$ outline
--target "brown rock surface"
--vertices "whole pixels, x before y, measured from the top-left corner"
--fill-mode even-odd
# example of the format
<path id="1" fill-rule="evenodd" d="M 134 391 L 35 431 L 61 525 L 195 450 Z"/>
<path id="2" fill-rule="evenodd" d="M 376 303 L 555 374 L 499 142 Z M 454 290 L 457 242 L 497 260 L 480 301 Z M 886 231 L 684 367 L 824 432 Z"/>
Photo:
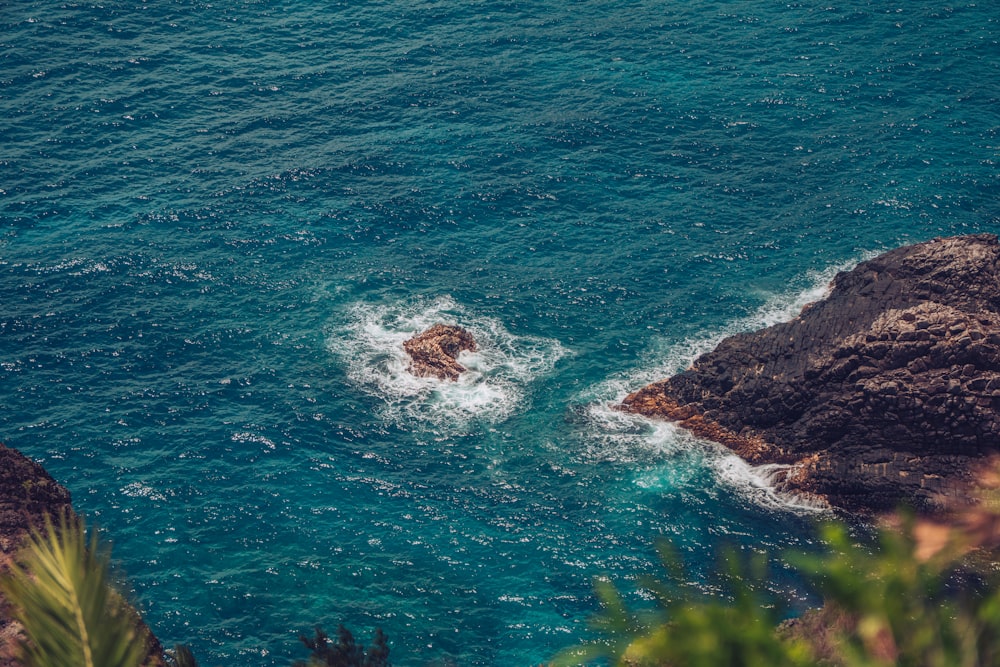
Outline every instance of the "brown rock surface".
<path id="1" fill-rule="evenodd" d="M 475 341 L 469 332 L 459 326 L 436 324 L 434 326 L 404 342 L 404 348 L 411 358 L 410 372 L 421 377 L 436 377 L 443 380 L 457 380 L 460 374 L 467 369 L 457 362 L 458 355 L 463 351 L 473 351 L 477 350 Z"/>
<path id="2" fill-rule="evenodd" d="M 852 509 L 887 509 L 904 500 L 929 508 L 939 493 L 953 493 L 967 480 L 975 461 L 1000 450 L 1000 246 L 995 235 L 983 235 L 940 239 L 896 249 L 836 276 L 829 297 L 806 307 L 796 319 L 756 332 L 729 337 L 681 374 L 646 387 L 626 397 L 622 409 L 676 421 L 701 436 L 724 443 L 752 463 L 801 463 L 802 469 L 794 476 L 799 489 L 826 496 L 833 504 Z"/>

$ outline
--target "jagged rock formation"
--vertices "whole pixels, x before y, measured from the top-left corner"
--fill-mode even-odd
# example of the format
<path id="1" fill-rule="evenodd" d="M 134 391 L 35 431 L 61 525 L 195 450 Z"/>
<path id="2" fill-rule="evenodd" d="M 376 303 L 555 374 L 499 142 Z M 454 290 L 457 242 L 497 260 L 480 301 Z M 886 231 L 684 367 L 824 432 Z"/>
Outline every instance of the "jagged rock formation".
<path id="1" fill-rule="evenodd" d="M 721 442 L 752 463 L 798 463 L 787 482 L 788 487 L 825 496 L 836 505 L 851 509 L 888 509 L 905 499 L 921 507 L 932 507 L 938 493 L 956 493 L 980 458 L 1000 451 L 1000 246 L 994 234 L 940 239 L 896 249 L 836 276 L 829 297 L 806 307 L 796 319 L 757 332 L 731 336 L 681 374 L 646 387 L 626 397 L 623 410 L 674 420 L 701 436 Z"/>
<path id="2" fill-rule="evenodd" d="M 57 517 L 64 512 L 72 512 L 69 492 L 52 478 L 42 466 L 15 450 L 0 444 L 0 575 L 7 571 L 26 537 L 32 529 L 44 529 L 46 515 Z M 16 658 L 17 646 L 23 635 L 21 625 L 10 617 L 8 601 L 0 594 L 0 667 L 19 667 L 20 663 Z M 165 666 L 162 647 L 136 613 L 135 620 L 141 636 L 145 637 L 148 650 L 145 667 L 161 667 Z"/>
<path id="3" fill-rule="evenodd" d="M 404 348 L 411 358 L 410 372 L 421 377 L 435 377 L 439 379 L 455 381 L 467 369 L 457 362 L 457 357 L 463 351 L 476 351 L 476 344 L 471 334 L 463 328 L 451 325 L 435 324 L 431 328 L 404 342 Z"/>

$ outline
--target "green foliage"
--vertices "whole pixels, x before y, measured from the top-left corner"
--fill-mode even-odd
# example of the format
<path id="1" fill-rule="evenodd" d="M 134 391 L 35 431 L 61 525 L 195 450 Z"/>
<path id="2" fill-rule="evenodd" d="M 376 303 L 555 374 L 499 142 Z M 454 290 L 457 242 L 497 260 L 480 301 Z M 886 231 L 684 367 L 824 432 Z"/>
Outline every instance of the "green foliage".
<path id="1" fill-rule="evenodd" d="M 843 524 L 828 524 L 821 532 L 830 549 L 822 556 L 791 555 L 791 559 L 819 589 L 832 607 L 847 612 L 847 629 L 839 636 L 837 663 L 857 667 L 958 667 L 999 664 L 1000 660 L 1000 580 L 994 566 L 979 568 L 975 560 L 962 556 L 965 541 L 961 535 L 953 535 L 940 551 L 928 558 L 915 557 L 919 545 L 912 518 L 906 518 L 901 529 L 880 530 L 877 547 L 869 549 L 853 542 Z"/>
<path id="2" fill-rule="evenodd" d="M 83 519 L 63 513 L 57 527 L 47 516 L 44 531 L 32 531 L 15 564 L 0 581 L 0 588 L 12 606 L 11 615 L 23 625 L 26 639 L 21 646 L 21 661 L 25 667 L 139 667 L 148 656 L 147 635 L 136 613 L 109 583 L 110 550 L 100 544 L 96 532 L 88 533 Z M 380 628 L 376 628 L 371 646 L 367 649 L 356 644 L 351 632 L 340 624 L 335 643 L 318 627 L 313 638 L 302 636 L 301 641 L 313 652 L 308 662 L 296 662 L 296 667 L 390 667 L 387 637 Z M 199 667 L 190 647 L 177 644 L 165 657 L 170 667 Z"/>
<path id="3" fill-rule="evenodd" d="M 797 667 L 815 664 L 805 642 L 780 639 L 774 632 L 778 619 L 775 611 L 763 601 L 747 582 L 763 578 L 766 563 L 761 557 L 743 561 L 730 551 L 724 561 L 731 589 L 731 599 L 691 601 L 688 596 L 658 580 L 646 579 L 639 582 L 641 587 L 652 593 L 656 601 L 656 609 L 646 613 L 629 611 L 621 595 L 610 581 L 600 579 L 594 587 L 604 610 L 592 620 L 592 627 L 605 636 L 602 641 L 572 648 L 558 655 L 553 662 L 554 666 L 565 667 L 605 659 L 618 666 L 681 665 L 696 667 L 715 667 L 720 665 L 774 667 Z M 683 571 L 670 546 L 660 545 L 661 561 L 675 579 L 681 579 Z"/>
<path id="4" fill-rule="evenodd" d="M 833 522 L 820 528 L 827 549 L 818 554 L 791 553 L 785 556 L 825 598 L 825 609 L 783 627 L 773 607 L 759 597 L 748 583 L 765 578 L 763 558 L 741 560 L 731 553 L 724 558 L 731 587 L 728 599 L 691 600 L 656 579 L 638 582 L 653 594 L 658 607 L 647 615 L 629 610 L 614 584 L 602 579 L 594 588 L 604 610 L 591 621 L 603 639 L 565 651 L 552 664 L 565 667 L 603 659 L 621 667 L 656 665 L 695 667 L 722 665 L 774 667 L 822 664 L 847 667 L 974 667 L 1000 664 L 1000 573 L 991 555 L 968 558 L 969 549 L 984 544 L 963 531 L 926 524 L 938 532 L 938 543 L 927 556 L 913 517 L 904 517 L 902 528 L 881 528 L 876 545 L 857 544 L 843 524 Z M 683 580 L 683 574 L 669 548 L 661 548 L 662 560 L 675 579 Z"/>
<path id="5" fill-rule="evenodd" d="M 137 630 L 136 617 L 108 582 L 109 551 L 100 547 L 96 533 L 92 532 L 88 543 L 86 527 L 82 519 L 63 514 L 57 527 L 47 517 L 45 531 L 32 531 L 18 563 L 14 564 L 0 586 L 13 606 L 13 615 L 24 627 L 27 640 L 21 647 L 23 663 L 28 667 L 138 667 L 146 656 L 145 638 Z"/>
<path id="6" fill-rule="evenodd" d="M 727 595 L 719 598 L 692 597 L 683 591 L 684 570 L 670 546 L 660 546 L 660 557 L 675 586 L 650 577 L 637 582 L 656 604 L 652 609 L 632 610 L 614 584 L 605 578 L 595 582 L 595 592 L 604 610 L 590 621 L 601 640 L 564 651 L 552 663 L 557 667 L 598 661 L 621 667 L 665 666 L 678 667 L 801 667 L 820 664 L 835 667 L 976 667 L 1000 664 L 1000 513 L 988 495 L 949 518 L 949 523 L 936 523 L 904 514 L 896 527 L 882 526 L 874 543 L 860 544 L 843 524 L 832 522 L 819 528 L 826 549 L 819 553 L 787 553 L 784 558 L 825 597 L 824 608 L 783 624 L 779 611 L 756 591 L 752 583 L 767 580 L 765 555 L 746 558 L 730 550 L 722 559 Z M 108 583 L 109 552 L 79 518 L 63 514 L 57 526 L 47 519 L 44 531 L 33 531 L 20 555 L 0 584 L 28 638 L 20 647 L 24 667 L 137 667 L 148 657 L 147 638 L 134 611 Z M 296 662 L 295 667 L 390 667 L 387 636 L 378 628 L 368 649 L 356 643 L 350 631 L 340 624 L 334 642 L 318 627 L 314 637 L 299 638 L 311 652 L 308 662 Z M 176 646 L 167 662 L 175 667 L 198 667 L 188 647 Z M 996 488 L 1000 488 L 1000 467 L 996 468 Z"/>
<path id="7" fill-rule="evenodd" d="M 372 643 L 367 651 L 361 646 L 357 645 L 350 631 L 341 624 L 338 628 L 336 643 L 331 643 L 329 638 L 319 626 L 315 630 L 315 637 L 299 636 L 302 643 L 313 652 L 308 662 L 296 662 L 294 667 L 390 667 L 387 637 L 380 628 L 376 628 Z"/>

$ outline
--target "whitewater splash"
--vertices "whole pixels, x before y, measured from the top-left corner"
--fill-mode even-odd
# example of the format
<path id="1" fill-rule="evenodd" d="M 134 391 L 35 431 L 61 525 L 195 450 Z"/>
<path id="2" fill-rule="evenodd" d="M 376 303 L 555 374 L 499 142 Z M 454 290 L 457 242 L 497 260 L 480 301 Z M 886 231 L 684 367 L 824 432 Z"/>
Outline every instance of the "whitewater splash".
<path id="1" fill-rule="evenodd" d="M 701 446 L 699 441 L 687 431 L 670 422 L 653 420 L 640 415 L 623 412 L 612 401 L 597 401 L 577 406 L 575 411 L 584 436 L 584 456 L 590 462 L 650 463 L 699 450 Z"/>
<path id="2" fill-rule="evenodd" d="M 419 424 L 450 432 L 464 429 L 473 420 L 491 423 L 502 421 L 523 406 L 527 395 L 527 386 L 538 377 L 548 372 L 568 351 L 555 340 L 511 334 L 497 319 L 474 315 L 447 296 L 430 301 L 418 299 L 381 305 L 358 303 L 348 308 L 346 322 L 334 329 L 328 340 L 328 349 L 340 358 L 351 381 L 361 390 L 381 400 L 380 417 L 401 426 Z M 457 360 L 467 369 L 456 381 L 414 376 L 408 370 L 410 360 L 403 347 L 403 342 L 437 323 L 459 325 L 471 333 L 477 344 L 477 352 L 462 351 Z"/>
<path id="3" fill-rule="evenodd" d="M 775 464 L 751 465 L 737 456 L 727 452 L 713 459 L 712 466 L 717 480 L 754 504 L 770 509 L 787 511 L 799 514 L 815 514 L 832 512 L 832 507 L 823 498 L 781 490 L 781 484 L 789 473 L 794 471 L 795 465 Z"/>
<path id="4" fill-rule="evenodd" d="M 717 443 L 701 439 L 675 424 L 617 410 L 608 401 L 585 405 L 581 413 L 589 427 L 585 437 L 586 458 L 593 461 L 635 464 L 651 466 L 636 474 L 634 484 L 643 490 L 665 493 L 676 493 L 693 484 L 703 484 L 708 477 L 720 488 L 727 489 L 748 502 L 767 509 L 810 515 L 831 511 L 831 507 L 823 499 L 783 490 L 782 483 L 795 467 L 791 465 L 769 464 L 753 466 Z"/>
<path id="5" fill-rule="evenodd" d="M 796 317 L 806 305 L 826 297 L 834 275 L 878 254 L 873 251 L 856 260 L 832 266 L 822 272 L 810 272 L 804 276 L 802 289 L 772 296 L 753 313 L 706 335 L 681 341 L 653 340 L 650 349 L 653 363 L 614 376 L 580 394 L 578 411 L 586 425 L 586 457 L 591 460 L 623 462 L 648 462 L 652 459 L 670 458 L 672 468 L 689 469 L 693 466 L 709 469 L 718 484 L 765 508 L 807 513 L 829 511 L 829 506 L 821 500 L 779 490 L 779 482 L 788 473 L 788 466 L 752 466 L 719 445 L 698 439 L 687 431 L 672 424 L 622 412 L 616 408 L 631 391 L 686 370 L 700 356 L 714 349 L 724 338 L 740 333 L 758 330 Z M 657 486 L 647 472 L 638 483 L 648 489 Z M 684 474 L 679 478 L 688 479 L 694 475 Z M 677 478 L 677 472 L 670 472 L 671 478 Z"/>
<path id="6" fill-rule="evenodd" d="M 663 339 L 652 340 L 646 357 L 652 357 L 652 362 L 611 377 L 581 394 L 579 400 L 587 405 L 587 410 L 596 425 L 621 423 L 620 413 L 612 407 L 620 404 L 628 394 L 644 386 L 676 374 L 690 367 L 697 358 L 717 347 L 722 340 L 738 333 L 755 331 L 796 317 L 806 305 L 822 299 L 829 293 L 832 280 L 837 273 L 853 268 L 859 262 L 875 256 L 876 252 L 863 254 L 860 259 L 832 266 L 822 272 L 808 272 L 802 281 L 806 284 L 802 289 L 772 296 L 750 316 L 737 319 L 718 329 L 696 338 L 689 338 L 679 342 Z"/>

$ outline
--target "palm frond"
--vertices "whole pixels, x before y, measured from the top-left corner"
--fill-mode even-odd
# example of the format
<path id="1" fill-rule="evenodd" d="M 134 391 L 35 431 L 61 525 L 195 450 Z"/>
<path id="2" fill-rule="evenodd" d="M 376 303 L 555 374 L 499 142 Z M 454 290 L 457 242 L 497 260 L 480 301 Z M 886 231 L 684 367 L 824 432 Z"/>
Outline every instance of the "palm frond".
<path id="1" fill-rule="evenodd" d="M 145 643 L 140 636 L 121 596 L 115 593 L 108 582 L 109 552 L 100 547 L 96 533 L 92 532 L 88 543 L 86 526 L 83 519 L 62 514 L 58 527 L 47 517 L 44 531 L 32 531 L 19 560 L 0 584 L 14 608 L 13 615 L 24 627 L 27 639 L 22 646 L 22 659 L 26 667 L 65 667 L 71 665 L 86 667 L 138 667 L 145 657 Z"/>

